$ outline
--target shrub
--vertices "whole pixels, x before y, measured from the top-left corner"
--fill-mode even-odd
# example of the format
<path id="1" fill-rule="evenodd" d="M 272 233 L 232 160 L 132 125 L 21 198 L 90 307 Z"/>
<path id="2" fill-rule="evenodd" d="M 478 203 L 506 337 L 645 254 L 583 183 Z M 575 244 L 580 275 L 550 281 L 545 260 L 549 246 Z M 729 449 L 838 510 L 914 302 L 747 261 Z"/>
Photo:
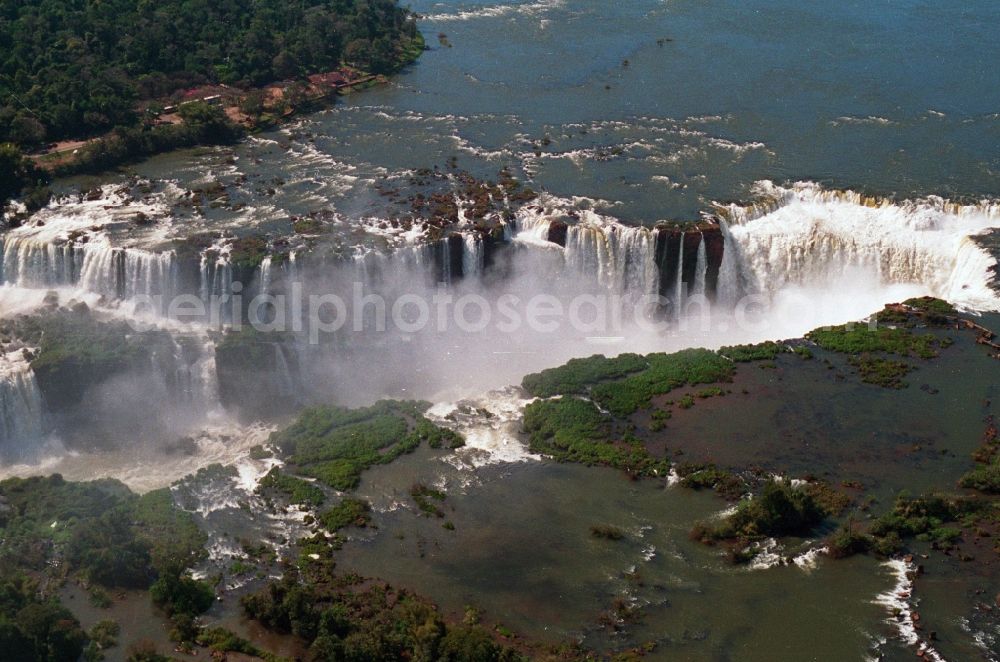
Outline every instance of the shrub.
<path id="1" fill-rule="evenodd" d="M 625 532 L 621 528 L 611 525 L 602 524 L 590 526 L 591 535 L 596 538 L 611 540 L 620 540 L 625 537 Z"/>
<path id="2" fill-rule="evenodd" d="M 534 452 L 548 455 L 559 461 L 575 462 L 588 465 L 601 465 L 619 468 L 638 476 L 664 475 L 669 467 L 667 461 L 654 459 L 637 439 L 613 441 L 611 434 L 611 420 L 591 402 L 573 397 L 563 397 L 552 400 L 539 400 L 528 405 L 525 409 L 523 423 L 529 438 L 530 449 Z"/>
<path id="3" fill-rule="evenodd" d="M 522 381 L 522 387 L 532 396 L 545 398 L 557 395 L 585 394 L 588 388 L 600 382 L 620 378 L 646 369 L 649 364 L 646 359 L 636 354 L 623 354 L 613 358 L 608 358 L 602 355 L 595 355 L 588 358 L 572 359 L 562 366 L 525 376 Z"/>
<path id="4" fill-rule="evenodd" d="M 592 390 L 592 395 L 599 404 L 617 417 L 624 417 L 650 405 L 651 398 L 683 386 L 730 381 L 735 370 L 732 363 L 714 352 L 702 349 L 692 349 L 670 354 L 652 354 L 646 357 L 650 364 L 646 370 L 631 375 L 619 381 L 599 383 Z"/>
<path id="5" fill-rule="evenodd" d="M 415 483 L 410 489 L 410 493 L 422 513 L 436 517 L 443 518 L 445 514 L 433 501 L 442 502 L 447 496 L 442 492 L 431 488 L 422 483 Z"/>
<path id="6" fill-rule="evenodd" d="M 117 645 L 118 642 L 117 638 L 120 633 L 120 625 L 116 622 L 112 620 L 102 620 L 92 627 L 89 634 L 90 639 L 98 645 L 100 649 L 106 649 Z"/>
<path id="7" fill-rule="evenodd" d="M 746 486 L 743 480 L 738 476 L 729 471 L 719 468 L 713 464 L 699 464 L 686 463 L 675 466 L 675 470 L 681 479 L 679 484 L 683 487 L 691 489 L 713 489 L 722 497 L 735 500 L 739 498 L 746 492 Z"/>
<path id="8" fill-rule="evenodd" d="M 308 481 L 284 473 L 277 467 L 273 467 L 259 482 L 255 492 L 259 494 L 272 490 L 283 494 L 291 504 L 301 505 L 313 508 L 321 506 L 326 499 L 323 490 Z"/>
<path id="9" fill-rule="evenodd" d="M 858 357 L 851 357 L 848 362 L 857 368 L 862 382 L 887 388 L 902 389 L 908 385 L 902 379 L 915 368 L 911 365 L 901 361 L 877 358 L 865 353 Z"/>
<path id="10" fill-rule="evenodd" d="M 718 354 L 735 362 L 747 362 L 763 360 L 774 360 L 776 356 L 786 350 L 780 345 L 772 341 L 767 341 L 759 344 L 749 344 L 723 347 L 718 350 Z"/>
<path id="11" fill-rule="evenodd" d="M 330 509 L 319 514 L 319 520 L 327 530 L 334 532 L 349 526 L 365 527 L 370 521 L 370 505 L 367 501 L 351 498 L 346 498 L 338 504 Z"/>
<path id="12" fill-rule="evenodd" d="M 791 535 L 806 535 L 825 518 L 823 512 L 807 492 L 792 487 L 789 482 L 781 480 L 769 480 L 764 486 L 760 495 L 752 499 L 741 502 L 735 513 L 728 517 L 721 525 L 710 531 L 710 537 L 717 539 L 757 539 L 763 537 L 777 537 Z"/>
<path id="13" fill-rule="evenodd" d="M 825 349 L 841 353 L 857 355 L 862 353 L 881 352 L 903 356 L 915 355 L 921 358 L 931 358 L 937 355 L 941 343 L 936 336 L 931 333 L 917 334 L 905 328 L 878 327 L 872 328 L 862 322 L 819 329 L 810 332 L 805 336 Z"/>
<path id="14" fill-rule="evenodd" d="M 172 571 L 164 571 L 149 589 L 150 595 L 154 603 L 170 616 L 181 614 L 196 616 L 208 610 L 214 602 L 215 596 L 214 590 L 208 583 L 196 580 L 184 574 L 182 570 L 177 569 Z"/>
<path id="15" fill-rule="evenodd" d="M 963 487 L 977 490 L 989 494 L 1000 494 L 1000 463 L 994 461 L 989 464 L 981 465 L 962 476 L 959 484 Z"/>
<path id="16" fill-rule="evenodd" d="M 421 402 L 381 401 L 370 407 L 354 409 L 331 406 L 314 407 L 304 410 L 291 426 L 272 435 L 271 442 L 287 456 L 291 464 L 302 474 L 316 478 L 338 490 L 348 490 L 356 487 L 364 470 L 372 465 L 388 463 L 400 455 L 415 450 L 423 441 L 434 447 L 446 446 L 454 449 L 464 443 L 458 434 L 435 425 L 422 416 L 430 404 Z"/>

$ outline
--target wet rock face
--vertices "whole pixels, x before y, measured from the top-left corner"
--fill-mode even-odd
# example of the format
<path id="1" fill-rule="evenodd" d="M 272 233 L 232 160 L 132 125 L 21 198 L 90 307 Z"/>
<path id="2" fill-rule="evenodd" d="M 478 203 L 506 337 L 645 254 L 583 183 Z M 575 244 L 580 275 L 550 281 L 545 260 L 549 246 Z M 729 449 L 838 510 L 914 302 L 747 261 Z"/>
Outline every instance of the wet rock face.
<path id="1" fill-rule="evenodd" d="M 285 414 L 293 411 L 299 404 L 295 386 L 301 382 L 301 375 L 297 374 L 298 361 L 293 359 L 294 350 L 280 334 L 270 335 L 251 331 L 229 334 L 216 347 L 215 354 L 220 404 L 228 411 L 234 413 L 242 420 L 253 420 L 257 418 Z"/>
<path id="2" fill-rule="evenodd" d="M 693 293 L 696 280 L 698 276 L 697 272 L 698 254 L 703 238 L 703 233 L 699 231 L 684 232 L 682 243 L 683 262 L 681 266 L 682 279 L 686 286 L 689 293 Z"/>
<path id="3" fill-rule="evenodd" d="M 558 245 L 562 247 L 566 247 L 567 233 L 568 226 L 564 220 L 553 220 L 549 225 L 547 239 L 550 242 Z"/>
<path id="4" fill-rule="evenodd" d="M 706 293 L 709 298 L 714 300 L 717 292 L 719 275 L 725 249 L 725 239 L 719 226 L 715 225 L 703 229 L 702 231 L 705 243 L 707 256 Z"/>
<path id="5" fill-rule="evenodd" d="M 676 296 L 679 277 L 688 292 L 691 292 L 698 277 L 697 271 L 699 250 L 704 242 L 706 262 L 705 284 L 706 296 L 713 301 L 717 291 L 719 273 L 725 249 L 725 240 L 718 225 L 707 224 L 685 227 L 658 227 L 656 233 L 655 256 L 660 276 L 659 294 L 670 299 Z"/>
<path id="6" fill-rule="evenodd" d="M 673 296 L 676 290 L 678 273 L 678 265 L 680 261 L 680 251 L 683 233 L 680 229 L 659 228 L 656 235 L 655 256 L 660 274 L 660 282 L 659 295 L 669 298 Z"/>
<path id="7" fill-rule="evenodd" d="M 463 264 L 464 242 L 462 234 L 452 234 L 437 243 L 435 250 L 435 269 L 437 273 L 437 282 L 449 283 L 463 276 Z"/>

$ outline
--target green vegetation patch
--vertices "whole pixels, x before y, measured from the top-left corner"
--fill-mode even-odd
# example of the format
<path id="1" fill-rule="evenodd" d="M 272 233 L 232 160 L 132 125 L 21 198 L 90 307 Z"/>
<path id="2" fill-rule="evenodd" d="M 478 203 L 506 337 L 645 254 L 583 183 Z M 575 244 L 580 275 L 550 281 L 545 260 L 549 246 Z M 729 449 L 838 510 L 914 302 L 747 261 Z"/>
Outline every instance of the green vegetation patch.
<path id="1" fill-rule="evenodd" d="M 912 298 L 903 302 L 903 305 L 918 311 L 934 315 L 947 316 L 952 316 L 958 314 L 953 305 L 943 300 L 932 297 L 926 296 L 924 297 Z"/>
<path id="2" fill-rule="evenodd" d="M 888 388 L 900 389 L 908 386 L 903 378 L 916 367 L 904 361 L 886 358 L 885 354 L 903 357 L 916 357 L 927 359 L 936 357 L 941 349 L 951 344 L 951 339 L 938 337 L 932 333 L 918 333 L 909 328 L 909 315 L 904 311 L 889 307 L 878 316 L 884 322 L 888 315 L 891 322 L 902 326 L 872 326 L 860 323 L 817 329 L 805 336 L 824 349 L 849 355 L 849 363 L 857 370 L 862 382 Z M 928 303 L 927 306 L 932 308 L 937 305 Z"/>
<path id="3" fill-rule="evenodd" d="M 524 377 L 521 385 L 530 393 L 538 397 L 550 397 L 554 395 L 590 394 L 594 401 L 618 417 L 624 417 L 650 405 L 651 398 L 682 386 L 711 383 L 731 380 L 734 370 L 732 363 L 714 352 L 702 349 L 691 349 L 671 354 L 657 353 L 643 357 L 633 354 L 625 354 L 610 359 L 599 355 L 584 359 L 571 360 L 563 366 Z"/>
<path id="4" fill-rule="evenodd" d="M 308 481 L 282 472 L 278 467 L 274 467 L 260 480 L 256 489 L 257 494 L 266 494 L 273 491 L 282 494 L 291 504 L 305 506 L 309 508 L 315 508 L 321 506 L 325 500 L 325 495 L 322 489 Z"/>
<path id="5" fill-rule="evenodd" d="M 825 513 L 807 491 L 793 487 L 790 482 L 781 480 L 769 480 L 764 486 L 760 494 L 751 499 L 740 502 L 735 512 L 716 525 L 700 524 L 692 531 L 692 537 L 707 542 L 718 540 L 734 540 L 751 541 L 766 537 L 797 536 L 807 535 L 825 518 Z"/>
<path id="6" fill-rule="evenodd" d="M 784 347 L 772 341 L 767 341 L 759 344 L 748 344 L 722 347 L 718 351 L 719 354 L 735 362 L 748 362 L 764 360 L 774 360 L 781 353 L 786 351 Z"/>
<path id="7" fill-rule="evenodd" d="M 32 160 L 23 155 L 18 147 L 9 143 L 2 143 L 0 147 L 0 208 L 5 207 L 8 200 L 14 197 L 22 197 L 28 212 L 36 211 L 47 203 L 51 195 L 47 186 L 49 179 L 48 174 L 38 168 Z"/>
<path id="8" fill-rule="evenodd" d="M 319 514 L 319 520 L 328 531 L 335 532 L 349 526 L 365 527 L 370 521 L 370 504 L 364 500 L 352 498 L 346 498 L 335 506 Z"/>
<path id="9" fill-rule="evenodd" d="M 917 498 L 901 497 L 896 501 L 892 510 L 877 519 L 865 530 L 855 526 L 853 522 L 849 522 L 840 528 L 828 541 L 832 556 L 842 557 L 871 551 L 884 556 L 895 554 L 904 549 L 905 539 L 915 539 L 930 543 L 936 548 L 948 550 L 962 537 L 961 527 L 948 525 L 961 521 L 968 516 L 975 516 L 987 505 L 978 500 L 938 495 L 931 495 Z"/>
<path id="10" fill-rule="evenodd" d="M 203 3 L 196 12 L 183 0 L 163 0 L 153 4 L 132 0 L 109 0 L 99 3 L 22 3 L 8 7 L 0 27 L 0 42 L 8 46 L 0 55 L 0 140 L 35 146 L 48 140 L 92 135 L 114 127 L 140 125 L 139 100 L 160 98 L 207 82 L 241 86 L 254 86 L 338 68 L 345 61 L 372 73 L 389 73 L 413 59 L 421 42 L 412 14 L 392 0 L 307 0 L 291 3 L 268 0 L 252 3 Z"/>
<path id="11" fill-rule="evenodd" d="M 529 445 L 532 452 L 545 454 L 559 461 L 577 462 L 587 465 L 602 465 L 623 469 L 633 475 L 642 476 L 664 475 L 669 469 L 669 462 L 652 457 L 638 440 L 631 438 L 613 440 L 611 418 L 604 414 L 590 401 L 568 396 L 556 399 L 535 401 L 527 406 L 524 413 L 524 428 L 529 436 Z"/>
<path id="12" fill-rule="evenodd" d="M 748 488 L 744 480 L 732 472 L 718 467 L 714 464 L 708 463 L 682 463 L 675 466 L 675 470 L 680 479 L 679 486 L 691 489 L 712 489 L 725 498 L 732 500 L 738 499 L 746 493 Z"/>
<path id="13" fill-rule="evenodd" d="M 619 379 L 633 373 L 643 371 L 649 367 L 649 363 L 644 357 L 629 353 L 612 358 L 608 358 L 602 355 L 596 355 L 586 358 L 572 359 L 562 366 L 525 376 L 522 381 L 522 387 L 533 396 L 546 398 L 557 395 L 586 394 L 591 386 L 603 381 Z"/>
<path id="14" fill-rule="evenodd" d="M 6 660 L 76 661 L 80 658 L 88 637 L 73 614 L 54 599 L 40 597 L 38 582 L 21 574 L 5 568 L 0 573 L 0 594 L 3 598 L 0 602 L 0 640 L 3 644 L 2 657 Z"/>
<path id="15" fill-rule="evenodd" d="M 443 502 L 446 497 L 444 492 L 431 488 L 423 483 L 418 482 L 411 486 L 410 493 L 421 512 L 426 515 L 441 518 L 445 516 L 444 512 L 437 504 Z"/>
<path id="16" fill-rule="evenodd" d="M 687 385 L 707 384 L 730 381 L 735 371 L 733 363 L 714 352 L 702 349 L 692 349 L 670 354 L 651 354 L 646 357 L 649 363 L 648 369 L 617 381 L 598 384 L 592 390 L 593 399 L 615 416 L 624 417 L 649 406 L 652 397 L 666 393 L 674 389 Z"/>
<path id="17" fill-rule="evenodd" d="M 960 486 L 989 494 L 1000 494 L 1000 436 L 993 417 L 991 415 L 987 420 L 987 424 L 980 447 L 973 454 L 973 458 L 977 464 L 976 468 L 965 474 L 960 480 Z"/>
<path id="18" fill-rule="evenodd" d="M 269 442 L 280 449 L 296 472 L 318 479 L 337 490 L 348 490 L 357 486 L 362 472 L 371 466 L 390 462 L 403 453 L 413 452 L 423 441 L 432 447 L 456 448 L 464 443 L 461 437 L 452 431 L 435 425 L 423 416 L 429 403 L 394 401 L 381 401 L 370 407 L 351 409 L 334 406 L 322 406 L 305 409 L 291 426 L 272 435 Z"/>
<path id="19" fill-rule="evenodd" d="M 0 547 L 0 565 L 22 571 L 44 571 L 53 560 L 63 559 L 66 563 L 54 566 L 60 573 L 73 574 L 106 587 L 148 588 L 155 603 L 169 613 L 199 614 L 211 606 L 214 596 L 212 588 L 187 576 L 187 569 L 203 557 L 206 538 L 189 514 L 176 508 L 168 489 L 154 491 L 139 497 L 118 481 L 66 482 L 58 474 L 46 478 L 10 479 L 0 482 L 2 536 L 5 544 Z"/>
<path id="20" fill-rule="evenodd" d="M 240 654 L 255 659 L 260 659 L 266 662 L 278 662 L 284 659 L 262 649 L 251 642 L 222 627 L 205 627 L 197 631 L 196 638 L 196 643 L 213 651 L 213 660 L 218 654 L 231 653 Z"/>
<path id="21" fill-rule="evenodd" d="M 478 624 L 457 624 L 447 622 L 432 604 L 408 592 L 396 590 L 380 582 L 334 575 L 329 565 L 308 565 L 306 581 L 302 581 L 294 569 L 289 569 L 281 580 L 272 581 L 263 590 L 240 599 L 245 615 L 273 631 L 297 635 L 309 646 L 308 659 L 327 660 L 381 660 L 430 659 L 456 662 L 466 660 L 481 662 L 519 661 L 527 658 L 497 643 L 490 632 Z"/>
<path id="22" fill-rule="evenodd" d="M 862 382 L 879 386 L 886 388 L 901 389 L 908 385 L 902 379 L 916 368 L 910 364 L 902 361 L 874 357 L 869 354 L 862 354 L 861 356 L 849 358 L 849 363 L 857 369 Z"/>
<path id="23" fill-rule="evenodd" d="M 972 489 L 989 494 L 1000 494 L 1000 461 L 994 460 L 993 462 L 979 466 L 962 476 L 959 484 L 963 487 Z"/>
<path id="24" fill-rule="evenodd" d="M 249 272 L 260 266 L 268 254 L 268 243 L 265 237 L 257 235 L 251 235 L 235 239 L 230 246 L 229 260 L 232 266 L 244 272 Z"/>
<path id="25" fill-rule="evenodd" d="M 882 352 L 906 357 L 915 356 L 926 359 L 935 357 L 944 343 L 932 333 L 915 333 L 909 329 L 886 327 L 881 326 L 873 328 L 864 323 L 853 323 L 839 326 L 817 329 L 808 333 L 806 337 L 825 349 L 841 353 L 856 355 L 868 352 Z"/>

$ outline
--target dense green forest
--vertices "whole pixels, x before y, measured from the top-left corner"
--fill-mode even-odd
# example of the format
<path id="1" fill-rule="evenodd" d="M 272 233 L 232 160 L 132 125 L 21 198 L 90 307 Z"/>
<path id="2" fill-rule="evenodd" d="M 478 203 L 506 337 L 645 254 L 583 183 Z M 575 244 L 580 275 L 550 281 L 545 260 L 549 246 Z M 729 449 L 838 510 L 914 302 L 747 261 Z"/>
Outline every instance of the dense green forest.
<path id="1" fill-rule="evenodd" d="M 178 89 L 207 82 L 250 86 L 333 68 L 345 61 L 379 74 L 396 68 L 400 55 L 417 33 L 412 15 L 391 0 L 85 0 L 4 0 L 0 5 L 0 141 L 29 146 L 63 138 L 90 135 L 135 122 L 138 101 L 166 96 Z"/>
<path id="2" fill-rule="evenodd" d="M 30 212 L 48 201 L 47 176 L 21 154 L 53 141 L 107 134 L 106 138 L 83 149 L 66 173 L 108 168 L 126 160 L 195 144 L 227 142 L 238 138 L 241 131 L 216 108 L 187 107 L 183 125 L 155 126 L 139 111 L 145 101 L 168 98 L 174 92 L 203 84 L 218 83 L 245 88 L 333 69 L 345 63 L 373 73 L 389 73 L 411 60 L 423 45 L 412 14 L 392 0 L 62 0 L 3 0 L 0 4 L 0 207 L 11 197 L 21 197 Z"/>

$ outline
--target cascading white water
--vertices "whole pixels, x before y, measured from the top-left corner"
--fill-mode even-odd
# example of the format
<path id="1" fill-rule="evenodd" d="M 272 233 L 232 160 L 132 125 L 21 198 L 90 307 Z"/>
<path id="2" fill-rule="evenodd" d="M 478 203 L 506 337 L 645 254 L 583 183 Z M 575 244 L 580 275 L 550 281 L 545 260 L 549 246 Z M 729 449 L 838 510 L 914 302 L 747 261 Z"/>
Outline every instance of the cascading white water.
<path id="1" fill-rule="evenodd" d="M 681 231 L 679 245 L 679 253 L 677 261 L 677 268 L 674 300 L 676 303 L 676 311 L 679 316 L 685 296 L 684 285 L 682 279 L 683 274 L 685 233 Z"/>
<path id="2" fill-rule="evenodd" d="M 7 447 L 11 444 L 23 442 L 38 438 L 42 431 L 42 400 L 33 371 L 22 349 L 0 357 L 0 447 Z"/>
<path id="3" fill-rule="evenodd" d="M 463 259 L 462 272 L 464 278 L 472 278 L 481 274 L 484 267 L 484 243 L 482 239 L 478 234 L 471 232 L 467 232 L 462 234 L 463 242 Z"/>
<path id="4" fill-rule="evenodd" d="M 137 218 L 150 218 L 164 215 L 165 209 L 161 204 L 133 201 L 126 191 L 109 185 L 100 190 L 98 195 L 57 200 L 33 216 L 29 223 L 7 231 L 0 240 L 3 246 L 0 256 L 0 282 L 24 288 L 44 288 L 61 287 L 74 288 L 108 298 L 129 300 L 141 295 L 162 295 L 166 299 L 178 293 L 178 268 L 176 256 L 172 251 L 158 251 L 113 245 L 111 234 L 134 236 L 148 234 L 148 230 L 138 230 L 134 223 Z"/>
<path id="5" fill-rule="evenodd" d="M 717 290 L 717 302 L 724 310 L 730 310 L 735 306 L 743 289 L 740 284 L 741 270 L 737 245 L 732 237 L 725 219 L 719 219 L 719 223 L 724 242 L 724 251 L 719 271 Z"/>
<path id="6" fill-rule="evenodd" d="M 172 401 L 177 404 L 194 406 L 194 408 L 206 412 L 211 412 L 219 408 L 219 398 L 215 357 L 215 345 L 209 334 L 189 331 L 168 335 L 172 346 L 172 356 L 162 363 L 166 371 L 163 377 Z M 154 370 L 160 364 L 154 361 Z"/>
<path id="7" fill-rule="evenodd" d="M 27 288 L 74 287 L 106 297 L 129 300 L 139 295 L 163 295 L 166 299 L 177 292 L 177 267 L 174 253 L 169 251 L 160 253 L 128 248 L 115 248 L 103 236 L 93 235 L 85 242 L 54 235 L 44 227 L 18 228 L 9 232 L 3 237 L 2 278 L 4 283 Z"/>
<path id="8" fill-rule="evenodd" d="M 655 237 L 647 228 L 628 227 L 615 223 L 594 223 L 592 218 L 582 218 L 580 223 L 567 227 L 565 252 L 567 264 L 581 273 L 596 275 L 598 283 L 617 293 L 640 296 L 656 292 L 658 285 L 658 272 L 655 259 Z"/>
<path id="9" fill-rule="evenodd" d="M 696 259 L 695 278 L 693 289 L 693 294 L 699 296 L 706 296 L 706 280 L 708 267 L 707 260 L 707 250 L 704 235 L 701 235 Z"/>
<path id="10" fill-rule="evenodd" d="M 266 295 L 270 293 L 272 282 L 272 258 L 269 256 L 263 259 L 259 267 L 260 275 L 259 279 L 260 287 L 259 285 L 260 294 Z"/>
<path id="11" fill-rule="evenodd" d="M 232 266 L 227 253 L 217 254 L 213 252 L 207 252 L 202 255 L 200 263 L 200 277 L 199 288 L 200 298 L 209 305 L 209 317 L 216 315 L 216 310 L 221 323 L 230 323 L 239 318 L 242 312 L 237 303 L 237 298 L 233 296 L 234 279 Z M 212 303 L 213 299 L 218 302 L 217 306 Z"/>
<path id="12" fill-rule="evenodd" d="M 957 205 L 936 197 L 899 203 L 865 197 L 850 191 L 827 191 L 812 183 L 799 183 L 787 188 L 761 181 L 756 191 L 767 202 L 749 207 L 731 206 L 721 209 L 721 215 L 729 222 L 726 253 L 735 252 L 720 273 L 720 287 L 729 294 L 737 287 L 732 278 L 744 279 L 743 293 L 760 293 L 770 298 L 787 286 L 828 287 L 851 283 L 869 287 L 910 284 L 925 288 L 927 293 L 974 310 L 1000 310 L 1000 299 L 990 285 L 996 260 L 971 237 L 1000 225 L 1000 204 Z"/>
<path id="13" fill-rule="evenodd" d="M 285 356 L 284 350 L 280 344 L 274 344 L 275 356 L 275 360 L 276 380 L 278 384 L 278 392 L 284 396 L 293 396 L 297 391 L 291 370 Z"/>
<path id="14" fill-rule="evenodd" d="M 452 280 L 452 275 L 451 252 L 448 240 L 446 239 L 440 241 L 441 266 L 440 273 L 441 282 L 451 285 Z"/>
<path id="15" fill-rule="evenodd" d="M 570 209 L 577 217 L 577 222 L 567 225 L 563 253 L 566 264 L 573 269 L 575 274 L 594 279 L 600 285 L 617 294 L 640 296 L 657 293 L 659 285 L 659 270 L 656 260 L 656 236 L 650 228 L 639 226 L 628 226 L 590 210 L 573 209 L 571 204 L 547 195 L 541 207 L 530 207 L 520 210 L 515 221 L 513 240 L 529 246 L 554 246 L 547 239 L 554 218 L 563 218 Z"/>

